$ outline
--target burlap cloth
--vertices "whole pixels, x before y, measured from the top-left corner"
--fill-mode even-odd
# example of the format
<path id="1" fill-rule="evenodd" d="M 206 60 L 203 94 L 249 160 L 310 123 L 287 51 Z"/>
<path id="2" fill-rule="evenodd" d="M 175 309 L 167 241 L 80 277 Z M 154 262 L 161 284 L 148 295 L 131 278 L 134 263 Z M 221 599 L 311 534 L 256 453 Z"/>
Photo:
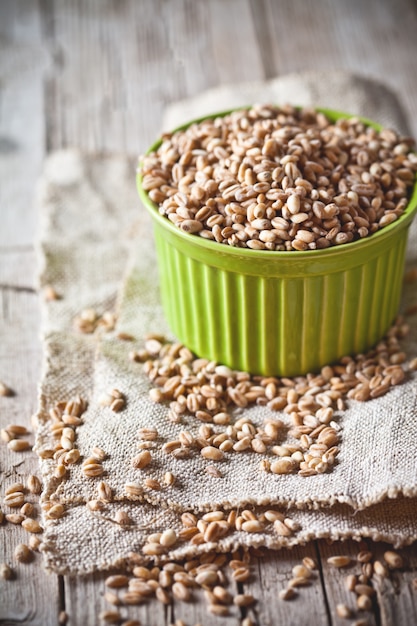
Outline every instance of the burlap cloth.
<path id="1" fill-rule="evenodd" d="M 341 452 L 331 472 L 316 476 L 276 475 L 259 471 L 260 454 L 251 453 L 229 454 L 221 466 L 223 478 L 209 476 L 204 469 L 208 463 L 197 451 L 188 459 L 176 459 L 162 452 L 161 446 L 185 429 L 195 434 L 200 423 L 188 415 L 180 426 L 167 420 L 168 407 L 150 402 L 148 395 L 150 386 L 140 364 L 129 361 L 128 351 L 141 346 L 146 332 L 169 333 L 159 302 L 158 281 L 151 224 L 140 204 L 135 191 L 135 160 L 122 156 L 85 155 L 69 149 L 49 155 L 39 187 L 39 202 L 41 211 L 40 254 L 41 261 L 40 286 L 53 285 L 61 298 L 44 304 L 44 369 L 41 384 L 36 451 L 53 448 L 49 409 L 57 402 L 79 394 L 88 400 L 88 408 L 76 433 L 76 444 L 84 458 L 97 445 L 106 451 L 104 479 L 113 489 L 113 500 L 100 512 L 89 511 L 86 502 L 97 497 L 97 478 L 85 478 L 80 464 L 72 465 L 65 479 L 54 478 L 55 461 L 40 460 L 44 481 L 43 499 L 51 498 L 65 504 L 66 514 L 59 520 L 44 519 L 45 530 L 43 548 L 46 566 L 60 573 L 84 573 L 121 564 L 130 551 L 139 551 L 149 533 L 169 527 L 181 529 L 180 513 L 187 510 L 200 512 L 212 509 L 273 506 L 288 513 L 301 527 L 291 537 L 280 537 L 271 530 L 254 534 L 234 532 L 214 545 L 177 544 L 169 556 L 179 557 L 215 547 L 223 551 L 239 545 L 265 545 L 273 548 L 301 543 L 316 537 L 340 538 L 366 536 L 402 545 L 417 539 L 417 469 L 415 449 L 417 438 L 417 376 L 410 372 L 405 383 L 391 390 L 386 396 L 364 403 L 350 401 L 346 411 L 336 414 L 341 430 Z M 361 114 L 406 133 L 407 125 L 397 98 L 383 85 L 344 73 L 309 74 L 285 76 L 268 82 L 221 87 L 169 108 L 164 125 L 167 129 L 198 115 L 254 102 L 296 103 L 302 105 L 322 105 Z M 101 313 L 118 308 L 118 323 L 115 332 L 83 334 L 74 328 L 73 319 L 88 306 Z M 144 470 L 134 469 L 129 461 L 138 453 L 138 429 L 154 425 L 159 433 L 151 464 Z M 176 476 L 176 482 L 160 491 L 147 491 L 135 501 L 127 498 L 124 487 L 127 481 L 142 482 L 145 477 L 161 479 L 168 470 Z M 99 398 L 110 388 L 119 388 L 127 398 L 126 408 L 118 414 L 99 405 Z M 408 319 L 412 329 L 404 347 L 410 356 L 417 355 L 417 315 Z M 407 265 L 417 265 L 417 229 L 411 228 Z M 265 406 L 245 409 L 254 423 L 261 423 L 269 413 Z M 125 528 L 115 521 L 116 510 L 126 510 L 133 522 Z M 415 302 L 414 286 L 405 286 L 403 306 Z M 126 342 L 116 336 L 121 332 L 131 334 L 136 341 Z"/>

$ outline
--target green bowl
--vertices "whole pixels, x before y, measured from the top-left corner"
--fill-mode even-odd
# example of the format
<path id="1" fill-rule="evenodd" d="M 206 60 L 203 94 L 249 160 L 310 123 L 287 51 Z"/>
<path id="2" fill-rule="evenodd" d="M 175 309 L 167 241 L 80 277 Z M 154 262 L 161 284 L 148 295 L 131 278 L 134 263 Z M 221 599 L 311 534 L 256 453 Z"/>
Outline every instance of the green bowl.
<path id="1" fill-rule="evenodd" d="M 401 293 L 408 229 L 417 210 L 417 183 L 407 208 L 399 219 L 368 237 L 350 243 L 321 250 L 278 252 L 236 248 L 185 233 L 158 212 L 158 207 L 150 200 L 137 175 L 137 185 L 140 198 L 153 219 L 160 279 L 161 298 L 165 316 L 174 335 L 199 356 L 228 365 L 232 368 L 269 376 L 294 376 L 316 371 L 346 355 L 364 352 L 377 343 L 384 335 L 397 315 Z M 333 121 L 348 114 L 321 109 Z M 379 125 L 362 118 L 365 123 L 379 129 Z M 155 151 L 160 144 L 160 139 L 148 151 Z"/>

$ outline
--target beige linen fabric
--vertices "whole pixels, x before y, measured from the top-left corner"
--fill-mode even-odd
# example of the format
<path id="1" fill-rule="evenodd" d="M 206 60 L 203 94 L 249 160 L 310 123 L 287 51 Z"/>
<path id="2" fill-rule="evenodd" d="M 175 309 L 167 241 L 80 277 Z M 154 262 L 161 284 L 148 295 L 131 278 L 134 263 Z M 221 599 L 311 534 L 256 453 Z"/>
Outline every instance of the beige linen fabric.
<path id="1" fill-rule="evenodd" d="M 45 363 L 41 386 L 37 452 L 54 447 L 48 410 L 54 403 L 79 394 L 89 400 L 88 408 L 76 433 L 76 444 L 84 458 L 98 445 L 107 452 L 104 480 L 112 487 L 114 500 L 100 512 L 90 512 L 84 504 L 97 496 L 97 479 L 84 477 L 80 464 L 72 465 L 65 480 L 54 478 L 55 461 L 41 461 L 45 484 L 44 496 L 66 504 L 66 515 L 59 520 L 43 520 L 46 528 L 43 550 L 47 567 L 59 572 L 86 572 L 110 567 L 126 558 L 130 550 L 139 551 L 148 533 L 168 527 L 181 528 L 180 513 L 185 510 L 202 511 L 219 508 L 268 505 L 290 510 L 289 515 L 299 523 L 300 530 L 289 538 L 280 538 L 267 530 L 262 534 L 232 533 L 216 546 L 224 551 L 238 545 L 265 545 L 273 548 L 307 541 L 314 537 L 371 537 L 405 545 L 417 538 L 417 470 L 414 447 L 417 436 L 417 377 L 410 372 L 405 383 L 381 398 L 366 403 L 350 402 L 347 410 L 336 417 L 341 429 L 341 451 L 337 464 L 330 473 L 304 478 L 297 475 L 281 476 L 259 472 L 260 455 L 253 453 L 230 453 L 219 466 L 224 478 L 209 477 L 204 469 L 208 463 L 195 451 L 189 460 L 174 459 L 161 451 L 161 445 L 185 429 L 195 434 L 199 426 L 190 415 L 177 426 L 167 419 L 167 406 L 153 404 L 148 397 L 149 384 L 140 364 L 130 362 L 128 352 L 140 346 L 146 331 L 169 334 L 159 302 L 157 270 L 150 223 L 137 198 L 135 188 L 135 161 L 121 156 L 101 157 L 65 151 L 49 155 L 39 189 L 42 222 L 40 248 L 42 264 L 40 285 L 52 284 L 62 298 L 45 305 L 44 328 Z M 271 82 L 218 88 L 169 109 L 165 129 L 204 113 L 257 101 L 322 105 L 362 114 L 404 131 L 406 124 L 397 100 L 385 87 L 349 74 L 310 74 L 281 77 Z M 94 307 L 100 314 L 117 306 L 119 317 L 116 332 L 82 335 L 73 328 L 73 319 L 83 308 Z M 159 434 L 150 466 L 144 470 L 133 469 L 130 460 L 138 453 L 138 428 L 156 426 Z M 125 482 L 143 482 L 144 477 L 162 479 L 167 470 L 177 476 L 174 485 L 158 491 L 145 490 L 135 503 L 126 497 Z M 99 405 L 99 400 L 105 390 L 118 387 L 127 397 L 126 408 L 118 414 Z M 417 316 L 410 317 L 411 332 L 404 347 L 410 356 L 417 354 Z M 195 546 L 177 544 L 171 555 L 177 557 L 214 547 L 212 543 Z M 413 226 L 406 263 L 417 265 L 417 233 Z M 272 415 L 264 406 L 244 410 L 255 424 Z M 125 529 L 114 521 L 117 509 L 128 511 L 133 523 Z M 416 301 L 415 287 L 409 285 L 404 293 L 403 306 Z M 136 341 L 128 342 L 116 338 L 119 332 L 131 334 Z M 395 501 L 385 499 L 401 496 Z"/>
<path id="2" fill-rule="evenodd" d="M 225 85 L 208 90 L 194 97 L 174 103 L 167 109 L 163 122 L 163 129 L 168 131 L 195 118 L 221 111 L 260 102 L 264 103 L 291 104 L 303 106 L 319 106 L 356 114 L 372 119 L 388 127 L 392 127 L 401 132 L 407 132 L 407 120 L 400 102 L 395 94 L 383 84 L 370 78 L 336 70 L 328 70 L 289 74 L 266 81 L 257 81 L 232 85 Z"/>

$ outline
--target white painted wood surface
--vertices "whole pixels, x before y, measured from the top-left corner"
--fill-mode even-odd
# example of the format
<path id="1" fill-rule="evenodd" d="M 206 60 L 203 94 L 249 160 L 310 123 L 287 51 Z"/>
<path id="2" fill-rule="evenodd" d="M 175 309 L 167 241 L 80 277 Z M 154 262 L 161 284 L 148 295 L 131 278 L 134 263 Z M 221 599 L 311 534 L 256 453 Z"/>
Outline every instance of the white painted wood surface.
<path id="1" fill-rule="evenodd" d="M 85 150 L 116 151 L 139 155 L 158 133 L 165 105 L 219 84 L 268 78 L 285 73 L 310 69 L 347 69 L 384 80 L 401 95 L 413 134 L 417 137 L 417 5 L 411 0 L 195 0 L 0 0 L 0 378 L 17 391 L 13 398 L 0 398 L 0 426 L 15 422 L 29 425 L 34 410 L 41 362 L 38 297 L 34 289 L 35 267 L 34 245 L 37 222 L 34 191 L 44 156 L 49 151 L 73 145 Z M 356 544 L 330 547 L 320 542 L 290 552 L 286 551 L 255 559 L 256 576 L 244 587 L 259 599 L 255 610 L 248 613 L 259 626 L 270 624 L 329 625 L 347 623 L 336 616 L 336 603 L 350 602 L 340 578 L 326 563 L 326 557 L 336 550 L 356 554 Z M 42 571 L 38 554 L 33 565 L 17 565 L 17 580 L 9 582 L 0 581 L 0 624 L 57 625 L 59 611 L 66 608 L 71 626 L 97 625 L 97 613 L 105 607 L 103 577 L 100 573 L 85 579 L 59 579 Z M 372 614 L 364 614 L 370 626 L 412 625 L 417 619 L 417 593 L 410 582 L 417 576 L 417 551 L 415 547 L 402 551 L 408 562 L 406 569 L 378 586 Z M 137 608 L 136 614 L 146 626 L 166 625 L 181 617 L 188 624 L 238 625 L 244 613 L 223 619 L 207 615 L 203 601 L 166 608 L 155 604 Z M 303 590 L 294 603 L 279 602 L 277 594 L 295 564 L 305 555 L 314 555 L 322 565 L 314 585 Z M 32 454 L 11 454 L 3 444 L 0 448 L 0 502 L 6 486 L 37 468 Z M 28 537 L 21 528 L 8 524 L 0 528 L 0 561 L 12 562 L 13 547 Z M 371 546 L 379 554 L 384 546 Z"/>

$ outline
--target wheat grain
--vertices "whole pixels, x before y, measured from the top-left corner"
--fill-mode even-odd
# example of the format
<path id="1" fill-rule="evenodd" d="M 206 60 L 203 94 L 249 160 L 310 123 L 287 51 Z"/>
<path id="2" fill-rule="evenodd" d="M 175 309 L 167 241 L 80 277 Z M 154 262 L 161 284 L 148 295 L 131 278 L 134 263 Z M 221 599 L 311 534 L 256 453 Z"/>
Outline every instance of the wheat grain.
<path id="1" fill-rule="evenodd" d="M 15 560 L 21 563 L 28 563 L 32 561 L 34 557 L 32 550 L 25 544 L 18 544 L 15 548 L 14 552 L 14 556 Z"/>
<path id="2" fill-rule="evenodd" d="M 201 123 L 165 136 L 161 147 L 141 159 L 142 186 L 159 206 L 159 211 L 184 231 L 229 245 L 262 250 L 306 250 L 344 244 L 367 236 L 397 219 L 403 212 L 416 168 L 410 145 L 403 144 L 401 138 L 395 134 L 386 141 L 384 131 L 379 134 L 369 127 L 364 134 L 362 123 L 355 119 L 341 119 L 333 124 L 321 114 L 305 110 L 287 109 L 264 105 L 246 110 L 236 111 L 216 120 L 206 120 Z M 386 142 L 383 156 L 376 157 L 372 146 L 379 141 Z M 338 168 L 338 189 L 331 184 L 334 168 Z M 200 167 L 210 162 L 209 174 L 202 179 Z M 223 137 L 222 147 L 213 142 L 220 129 Z M 198 149 L 191 151 L 186 148 L 190 139 Z M 338 147 L 327 145 L 337 137 Z M 242 227 L 238 232 L 232 227 L 236 222 Z M 348 142 L 349 148 L 340 148 L 341 143 Z M 384 166 L 391 168 L 389 173 L 384 171 Z M 404 152 L 395 152 L 400 145 Z M 373 209 L 366 213 L 364 206 Z M 367 173 L 372 168 L 372 179 Z M 213 202 L 214 197 L 222 202 Z"/>

